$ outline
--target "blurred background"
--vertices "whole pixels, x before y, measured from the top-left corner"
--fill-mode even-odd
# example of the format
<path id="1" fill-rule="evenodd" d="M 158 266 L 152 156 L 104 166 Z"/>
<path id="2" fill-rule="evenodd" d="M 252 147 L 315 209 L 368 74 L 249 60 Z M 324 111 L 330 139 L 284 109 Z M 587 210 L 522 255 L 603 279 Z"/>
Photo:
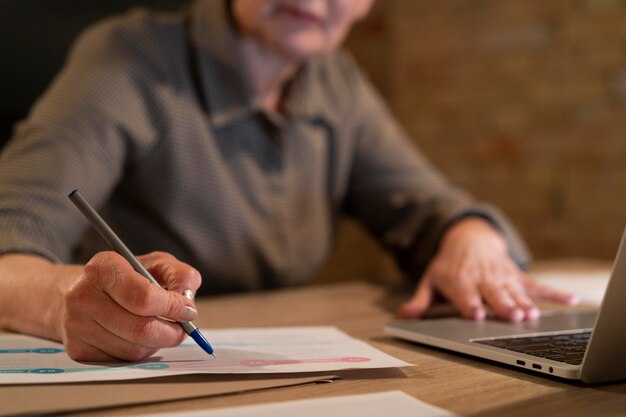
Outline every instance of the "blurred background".
<path id="1" fill-rule="evenodd" d="M 353 30 L 347 44 L 415 142 L 449 179 L 481 199 L 499 206 L 513 219 L 538 260 L 579 257 L 609 260 L 614 256 L 626 221 L 626 23 L 626 0 L 378 0 L 370 16 Z M 23 116 L 63 62 L 67 46 L 84 26 L 102 17 L 138 5 L 174 10 L 186 0 L 112 0 L 104 3 L 73 0 L 1 0 L 0 5 L 0 57 L 0 142 L 9 136 L 12 123 Z M 348 220 L 343 226 L 335 254 L 320 275 L 319 281 L 361 278 L 377 281 L 399 276 L 391 261 L 358 225 Z"/>
<path id="2" fill-rule="evenodd" d="M 388 101 L 390 106 L 417 145 L 451 180 L 475 195 L 502 208 L 519 228 L 537 260 L 560 258 L 595 258 L 609 260 L 614 257 L 626 222 L 626 0 L 384 0 L 378 1 L 372 14 L 353 31 L 347 44 Z M 370 264 L 369 259 L 377 259 L 377 247 L 364 240 L 357 225 L 347 223 L 335 257 L 331 263 L 331 270 L 346 269 L 345 275 L 383 276 L 396 273 L 388 260 Z M 346 263 L 355 248 L 369 254 Z"/>

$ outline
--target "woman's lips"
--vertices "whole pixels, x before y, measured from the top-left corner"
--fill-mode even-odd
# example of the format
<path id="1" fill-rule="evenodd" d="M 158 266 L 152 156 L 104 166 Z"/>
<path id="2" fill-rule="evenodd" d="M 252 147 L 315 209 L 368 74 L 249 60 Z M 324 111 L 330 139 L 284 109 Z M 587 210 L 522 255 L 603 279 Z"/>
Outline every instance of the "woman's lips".
<path id="1" fill-rule="evenodd" d="M 281 5 L 277 10 L 279 14 L 282 14 L 303 24 L 316 25 L 321 25 L 322 19 L 317 15 L 304 9 L 299 8 L 295 6 L 287 5 Z"/>

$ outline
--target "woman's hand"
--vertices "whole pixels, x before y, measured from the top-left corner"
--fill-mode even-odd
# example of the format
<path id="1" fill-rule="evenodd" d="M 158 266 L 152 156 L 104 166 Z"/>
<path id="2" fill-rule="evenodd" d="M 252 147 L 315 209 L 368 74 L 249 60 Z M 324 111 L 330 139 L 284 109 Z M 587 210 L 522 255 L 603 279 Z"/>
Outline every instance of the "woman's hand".
<path id="1" fill-rule="evenodd" d="M 192 300 L 182 295 L 185 290 L 191 290 L 194 295 L 201 282 L 200 274 L 193 268 L 168 254 L 157 252 L 138 257 L 140 261 L 164 288 L 160 288 L 135 271 L 123 257 L 114 252 L 102 252 L 97 254 L 86 264 L 78 278 L 64 295 L 60 327 L 62 340 L 70 357 L 82 361 L 140 360 L 152 355 L 160 348 L 176 346 L 184 340 L 186 334 L 175 321 L 186 322 L 196 318 L 197 312 Z"/>
<path id="2" fill-rule="evenodd" d="M 518 322 L 527 319 L 536 319 L 541 314 L 532 300 L 545 300 L 574 305 L 577 301 L 574 296 L 541 285 L 531 280 L 515 263 L 509 256 L 506 241 L 487 221 L 476 217 L 461 220 L 450 228 L 443 237 L 439 249 L 419 283 L 413 297 L 399 308 L 398 315 L 404 318 L 416 318 L 422 316 L 430 307 L 436 294 L 441 294 L 447 299 L 467 318 L 481 320 L 486 317 L 486 308 L 490 308 L 496 316 L 504 320 Z"/>

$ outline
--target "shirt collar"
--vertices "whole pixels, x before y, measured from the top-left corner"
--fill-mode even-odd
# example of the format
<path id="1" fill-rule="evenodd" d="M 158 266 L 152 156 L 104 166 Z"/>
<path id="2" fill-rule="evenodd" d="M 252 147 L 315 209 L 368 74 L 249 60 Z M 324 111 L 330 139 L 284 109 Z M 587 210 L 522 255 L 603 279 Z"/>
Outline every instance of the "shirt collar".
<path id="1" fill-rule="evenodd" d="M 328 69 L 324 64 L 325 56 L 318 56 L 308 60 L 301 65 L 287 89 L 284 98 L 284 107 L 288 117 L 295 118 L 320 119 L 334 121 L 336 116 L 336 103 L 333 103 L 330 93 L 331 89 L 325 82 L 324 74 Z"/>
<path id="2" fill-rule="evenodd" d="M 227 1 L 205 0 L 197 0 L 192 7 L 190 33 L 191 47 L 195 49 L 197 70 L 206 102 L 209 119 L 214 126 L 219 128 L 234 122 L 255 112 L 265 112 L 259 98 L 255 96 L 244 70 L 243 62 L 238 49 L 235 30 L 230 14 Z M 284 106 L 288 118 L 334 119 L 334 113 L 320 74 L 322 57 L 308 59 L 301 65 L 286 91 Z"/>
<path id="3" fill-rule="evenodd" d="M 191 18 L 190 37 L 191 47 L 195 48 L 197 72 L 203 90 L 201 96 L 205 98 L 209 119 L 217 127 L 221 127 L 247 115 L 256 108 L 252 91 L 246 78 L 243 73 L 243 65 L 236 49 L 235 33 L 225 1 L 207 0 L 199 0 L 193 4 L 191 11 Z"/>

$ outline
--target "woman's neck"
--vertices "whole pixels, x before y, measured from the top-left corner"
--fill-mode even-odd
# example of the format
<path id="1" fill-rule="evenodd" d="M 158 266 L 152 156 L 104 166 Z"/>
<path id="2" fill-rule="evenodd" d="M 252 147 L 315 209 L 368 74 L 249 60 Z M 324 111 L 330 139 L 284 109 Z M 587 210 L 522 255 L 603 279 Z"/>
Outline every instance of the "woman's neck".
<path id="1" fill-rule="evenodd" d="M 250 80 L 255 94 L 260 97 L 263 104 L 268 110 L 273 111 L 280 112 L 284 89 L 295 74 L 299 64 L 297 60 L 284 55 L 275 50 L 266 48 L 259 40 L 240 34 L 239 41 L 245 70 Z"/>

